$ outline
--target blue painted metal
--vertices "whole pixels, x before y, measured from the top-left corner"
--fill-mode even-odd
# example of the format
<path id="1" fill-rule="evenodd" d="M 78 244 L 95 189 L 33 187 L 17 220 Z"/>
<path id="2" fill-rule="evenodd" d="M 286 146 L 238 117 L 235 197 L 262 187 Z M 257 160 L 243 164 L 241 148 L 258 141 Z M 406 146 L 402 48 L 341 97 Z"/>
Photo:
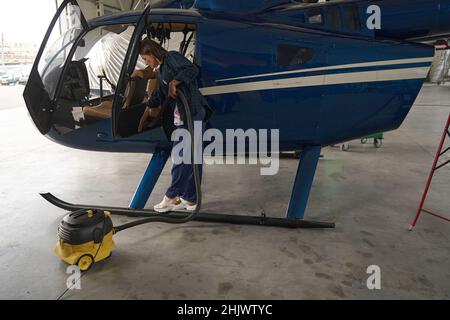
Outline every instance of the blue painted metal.
<path id="1" fill-rule="evenodd" d="M 226 0 L 195 0 L 194 7 L 198 9 L 209 10 L 214 10 L 221 11 L 232 12 L 236 14 L 245 14 L 249 12 L 256 12 L 279 5 L 291 3 L 293 2 L 290 0 L 267 0 L 263 1 L 259 0 L 232 0 L 234 1 Z"/>
<path id="2" fill-rule="evenodd" d="M 287 219 L 303 219 L 307 205 L 309 196 L 313 181 L 318 161 L 320 157 L 321 150 L 321 146 L 313 146 L 311 147 L 307 147 L 303 149 L 300 155 L 300 160 L 296 175 L 287 213 Z"/>
<path id="3" fill-rule="evenodd" d="M 442 35 L 448 35 L 450 31 L 450 2 L 446 0 L 439 1 L 437 0 L 410 0 L 406 2 L 401 0 L 397 0 L 381 1 L 379 0 L 372 3 L 380 6 L 382 14 L 382 28 L 376 31 L 376 36 L 394 39 L 410 39 L 414 38 L 419 39 Z"/>
<path id="4" fill-rule="evenodd" d="M 164 168 L 167 161 L 170 156 L 170 149 L 160 149 L 154 153 L 150 162 L 139 185 L 131 202 L 130 207 L 132 209 L 143 209 L 145 206 Z"/>
<path id="5" fill-rule="evenodd" d="M 180 10 L 176 0 L 158 4 L 152 15 L 178 16 L 183 15 L 198 15 L 207 18 L 254 22 L 262 22 L 275 23 L 288 26 L 299 26 L 307 28 L 328 31 L 334 34 L 347 34 L 398 40 L 419 39 L 424 39 L 436 36 L 446 35 L 450 34 L 450 0 L 359 0 L 308 4 L 304 3 L 295 3 L 289 0 L 272 0 L 268 1 L 258 0 L 197 0 L 193 10 Z M 339 7 L 342 11 L 346 5 L 356 4 L 359 9 L 361 31 L 343 29 L 337 30 L 330 27 L 327 20 L 327 13 L 330 7 Z M 140 12 L 127 12 L 94 19 L 89 22 L 92 27 L 111 24 L 135 23 L 139 17 Z M 378 30 L 368 30 L 365 22 L 369 16 L 366 9 L 372 5 L 378 5 L 382 13 L 382 28 Z M 323 10 L 324 20 L 323 25 L 314 25 L 308 24 L 305 18 L 305 13 L 316 8 Z M 182 8 L 189 8 L 192 4 L 192 0 L 181 1 Z"/>

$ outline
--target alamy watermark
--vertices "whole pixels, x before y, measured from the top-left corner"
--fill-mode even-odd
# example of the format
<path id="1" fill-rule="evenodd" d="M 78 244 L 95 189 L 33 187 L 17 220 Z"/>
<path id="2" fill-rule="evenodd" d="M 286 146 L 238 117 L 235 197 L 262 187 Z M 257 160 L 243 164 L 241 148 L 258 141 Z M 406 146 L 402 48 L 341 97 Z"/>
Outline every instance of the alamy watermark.
<path id="1" fill-rule="evenodd" d="M 201 121 L 194 121 L 194 138 L 195 152 L 194 159 L 192 159 L 192 141 L 190 133 L 188 130 L 181 128 L 176 129 L 173 133 L 171 139 L 175 144 L 172 150 L 172 160 L 174 164 L 224 164 L 242 164 L 261 165 L 261 175 L 276 175 L 279 170 L 279 129 L 249 129 L 244 131 L 243 129 L 226 129 L 224 134 L 219 129 L 208 129 L 203 133 Z M 203 142 L 209 143 L 203 150 Z"/>
<path id="2" fill-rule="evenodd" d="M 370 275 L 367 280 L 366 283 L 368 289 L 371 290 L 381 290 L 381 268 L 376 265 L 372 265 L 367 268 L 366 273 Z"/>
<path id="3" fill-rule="evenodd" d="M 366 12 L 369 16 L 367 20 L 366 25 L 369 30 L 380 30 L 381 28 L 381 8 L 377 5 L 371 5 L 367 8 Z"/>
<path id="4" fill-rule="evenodd" d="M 82 274 L 80 268 L 77 266 L 71 265 L 69 265 L 65 273 L 71 275 L 67 278 L 66 282 L 66 285 L 68 290 L 81 290 L 81 280 Z"/>

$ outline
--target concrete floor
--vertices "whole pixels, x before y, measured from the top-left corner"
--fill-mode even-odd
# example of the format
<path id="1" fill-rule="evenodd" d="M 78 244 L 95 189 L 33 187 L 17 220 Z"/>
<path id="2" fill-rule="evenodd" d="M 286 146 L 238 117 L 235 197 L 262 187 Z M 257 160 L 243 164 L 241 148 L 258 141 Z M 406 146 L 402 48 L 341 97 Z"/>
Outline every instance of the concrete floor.
<path id="1" fill-rule="evenodd" d="M 414 232 L 408 233 L 446 117 L 450 111 L 450 88 L 426 86 L 403 126 L 398 131 L 387 133 L 383 149 L 378 149 L 352 141 L 350 152 L 343 152 L 335 148 L 327 148 L 319 165 L 308 210 L 308 218 L 336 222 L 336 230 L 288 230 L 284 229 L 197 223 L 180 226 L 157 224 L 141 226 L 117 235 L 116 240 L 118 246 L 111 259 L 96 266 L 81 279 L 82 290 L 69 292 L 64 299 L 223 299 L 379 299 L 450 299 L 450 224 L 430 216 L 423 216 Z M 92 153 L 68 149 L 52 143 L 39 135 L 29 120 L 20 97 L 21 87 L 0 88 L 3 103 L 0 107 L 0 151 L 0 299 L 55 299 L 66 289 L 66 266 L 53 253 L 57 226 L 64 212 L 50 205 L 38 196 L 39 192 L 51 191 L 66 201 L 127 206 L 149 159 L 148 155 Z M 204 211 L 258 214 L 264 209 L 271 216 L 282 216 L 286 209 L 297 162 L 292 159 L 282 159 L 280 173 L 273 177 L 261 177 L 257 166 L 218 166 L 205 168 Z M 444 214 L 449 208 L 449 167 L 436 176 L 427 206 Z M 378 265 L 381 269 L 382 290 L 369 291 L 366 286 L 368 265 Z M 170 178 L 169 164 L 159 182 L 149 205 L 159 201 Z M 118 224 L 127 220 L 115 219 Z"/>

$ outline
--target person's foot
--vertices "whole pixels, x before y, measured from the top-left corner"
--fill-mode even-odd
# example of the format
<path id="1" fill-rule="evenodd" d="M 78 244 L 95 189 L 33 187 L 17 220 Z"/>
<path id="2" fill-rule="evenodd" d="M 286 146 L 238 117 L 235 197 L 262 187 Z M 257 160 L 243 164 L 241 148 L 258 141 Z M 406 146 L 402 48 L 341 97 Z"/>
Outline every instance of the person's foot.
<path id="1" fill-rule="evenodd" d="M 192 212 L 196 210 L 197 209 L 197 205 L 196 203 L 187 201 L 181 198 L 180 199 L 183 207 L 181 207 L 187 211 Z"/>
<path id="2" fill-rule="evenodd" d="M 159 213 L 165 213 L 178 210 L 184 208 L 184 204 L 182 202 L 178 197 L 174 198 L 169 198 L 165 195 L 164 198 L 162 202 L 154 206 L 154 210 Z"/>

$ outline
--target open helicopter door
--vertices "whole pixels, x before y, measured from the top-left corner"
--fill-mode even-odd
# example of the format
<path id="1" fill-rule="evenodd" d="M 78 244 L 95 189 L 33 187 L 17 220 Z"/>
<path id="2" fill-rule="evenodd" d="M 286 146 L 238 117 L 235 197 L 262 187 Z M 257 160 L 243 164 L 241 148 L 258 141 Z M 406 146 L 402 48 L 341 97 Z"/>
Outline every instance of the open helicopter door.
<path id="1" fill-rule="evenodd" d="M 67 59 L 70 55 L 71 50 L 79 37 L 88 27 L 87 23 L 76 0 L 65 0 L 58 9 L 50 25 L 39 50 L 30 74 L 23 96 L 30 114 L 38 130 L 44 135 L 48 133 L 52 126 L 52 114 L 56 107 L 55 97 Z"/>
<path id="2" fill-rule="evenodd" d="M 116 89 L 113 101 L 112 124 L 113 137 L 120 136 L 119 129 L 120 119 L 122 108 L 125 102 L 126 98 L 125 94 L 128 82 L 133 72 L 138 58 L 141 39 L 146 27 L 149 14 L 151 10 L 151 4 L 149 4 L 144 11 L 138 21 L 133 34 L 130 40 L 129 46 L 125 57 Z"/>

